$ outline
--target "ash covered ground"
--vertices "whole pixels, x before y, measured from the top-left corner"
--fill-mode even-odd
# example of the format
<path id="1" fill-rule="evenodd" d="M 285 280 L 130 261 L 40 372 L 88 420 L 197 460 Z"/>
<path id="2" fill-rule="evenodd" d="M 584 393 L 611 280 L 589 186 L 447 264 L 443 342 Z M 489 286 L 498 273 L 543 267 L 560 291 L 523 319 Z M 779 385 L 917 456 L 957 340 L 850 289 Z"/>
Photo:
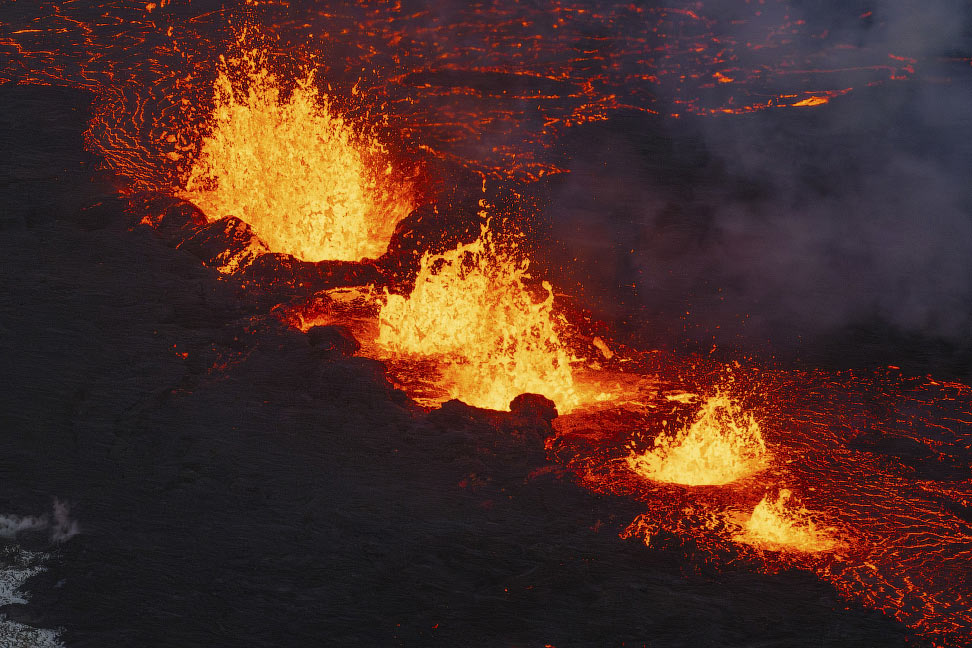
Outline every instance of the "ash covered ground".
<path id="1" fill-rule="evenodd" d="M 55 543 L 47 529 L 22 532 L 15 541 L 31 550 L 52 552 L 45 571 L 26 582 L 29 603 L 4 607 L 8 619 L 57 630 L 66 645 L 194 645 L 531 646 L 642 645 L 657 646 L 892 646 L 910 643 L 905 629 L 878 613 L 851 606 L 809 573 L 791 571 L 768 576 L 742 567 L 716 570 L 685 563 L 680 553 L 618 540 L 618 531 L 641 511 L 633 502 L 594 495 L 544 456 L 542 441 L 550 426 L 544 419 L 489 413 L 453 403 L 427 413 L 390 387 L 379 362 L 322 351 L 309 345 L 307 336 L 276 323 L 230 279 L 220 279 L 186 251 L 172 248 L 148 228 L 133 228 L 113 187 L 97 173 L 81 142 L 90 97 L 65 88 L 0 87 L 0 141 L 3 145 L 0 274 L 0 356 L 3 360 L 0 512 L 24 516 L 49 510 L 54 497 L 67 504 L 79 534 Z"/>

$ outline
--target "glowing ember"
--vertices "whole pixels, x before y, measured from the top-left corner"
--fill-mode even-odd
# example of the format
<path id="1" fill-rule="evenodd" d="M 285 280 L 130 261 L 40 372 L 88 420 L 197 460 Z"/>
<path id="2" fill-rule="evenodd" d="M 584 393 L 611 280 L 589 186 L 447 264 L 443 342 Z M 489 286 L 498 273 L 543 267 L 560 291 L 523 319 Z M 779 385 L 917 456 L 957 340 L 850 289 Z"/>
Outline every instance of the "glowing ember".
<path id="1" fill-rule="evenodd" d="M 730 483 L 756 472 L 764 467 L 767 453 L 759 426 L 751 414 L 744 412 L 724 394 L 719 393 L 708 399 L 692 424 L 675 436 L 660 435 L 655 439 L 654 448 L 643 453 L 632 452 L 627 458 L 628 467 L 641 476 L 657 481 L 693 485 L 716 485 Z"/>
<path id="2" fill-rule="evenodd" d="M 746 543 L 759 545 L 769 548 L 784 548 L 807 552 L 819 552 L 833 550 L 838 545 L 829 533 L 814 523 L 808 510 L 802 506 L 793 502 L 791 490 L 781 489 L 774 500 L 766 496 L 756 505 L 750 518 L 744 525 L 744 533 L 737 538 Z"/>
<path id="3" fill-rule="evenodd" d="M 354 260 L 382 255 L 397 223 L 411 212 L 410 186 L 397 177 L 384 148 L 373 136 L 357 131 L 345 119 L 337 115 L 327 95 L 319 95 L 310 72 L 288 95 L 282 92 L 280 79 L 268 70 L 258 50 L 252 50 L 245 58 L 222 60 L 215 86 L 215 109 L 208 134 L 185 179 L 185 197 L 198 205 L 213 220 L 232 214 L 248 223 L 272 251 L 288 253 L 303 260 Z"/>
<path id="4" fill-rule="evenodd" d="M 554 400 L 562 413 L 579 405 L 570 364 L 573 359 L 558 334 L 564 322 L 554 311 L 552 288 L 546 281 L 542 283 L 543 298 L 536 302 L 528 288 L 528 261 L 518 254 L 515 245 L 499 245 L 488 227 L 484 226 L 477 240 L 445 253 L 423 256 L 414 291 L 407 297 L 388 294 L 380 312 L 378 344 L 391 353 L 435 356 L 441 359 L 443 378 L 451 395 L 476 406 L 505 410 L 514 397 L 523 392 L 540 393 Z"/>

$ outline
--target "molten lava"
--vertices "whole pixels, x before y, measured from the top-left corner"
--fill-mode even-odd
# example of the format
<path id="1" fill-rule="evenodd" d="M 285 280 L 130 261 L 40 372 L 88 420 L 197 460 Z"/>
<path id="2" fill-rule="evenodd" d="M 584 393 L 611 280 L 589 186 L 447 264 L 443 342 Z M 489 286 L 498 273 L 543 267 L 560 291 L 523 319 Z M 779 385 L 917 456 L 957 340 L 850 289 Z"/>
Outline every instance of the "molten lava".
<path id="1" fill-rule="evenodd" d="M 338 87 L 363 89 L 356 97 L 364 114 L 382 114 L 401 144 L 421 160 L 465 166 L 505 179 L 532 180 L 570 168 L 559 144 L 572 128 L 632 112 L 726 116 L 787 107 L 814 110 L 856 89 L 923 77 L 921 63 L 848 38 L 854 31 L 822 32 L 787 10 L 779 20 L 758 19 L 767 8 L 790 9 L 787 0 L 739 3 L 731 21 L 717 2 L 679 0 L 662 7 L 565 1 L 542 7 L 520 3 L 468 3 L 444 21 L 440 12 L 403 11 L 400 3 L 249 2 L 212 11 L 185 3 L 12 3 L 0 25 L 0 82 L 62 85 L 90 90 L 97 98 L 85 144 L 131 191 L 165 191 L 176 185 L 213 220 L 232 214 L 249 223 L 266 244 L 239 245 L 217 256 L 215 266 L 230 273 L 269 249 L 308 259 L 354 260 L 381 255 L 395 226 L 412 208 L 411 189 L 375 136 L 351 125 L 307 73 L 293 88 L 254 52 L 219 63 L 212 115 L 203 108 L 226 24 L 258 5 L 280 39 L 273 52 L 319 70 Z M 401 358 L 417 377 L 475 405 L 503 408 L 521 391 L 540 392 L 554 399 L 562 413 L 551 449 L 593 489 L 638 500 L 647 511 L 631 528 L 660 547 L 681 538 L 702 561 L 767 548 L 791 548 L 783 560 L 798 565 L 803 552 L 837 548 L 837 536 L 812 518 L 835 520 L 855 541 L 840 570 L 816 563 L 806 567 L 850 599 L 881 611 L 941 645 L 956 645 L 972 626 L 972 597 L 966 576 L 972 551 L 972 487 L 968 457 L 972 426 L 972 391 L 965 385 L 867 374 L 783 371 L 763 375 L 760 382 L 772 412 L 772 467 L 757 423 L 722 395 L 708 401 L 690 426 L 638 455 L 623 445 L 646 411 L 660 413 L 689 396 L 663 396 L 662 379 L 625 363 L 624 377 L 638 397 L 618 399 L 603 411 L 581 411 L 584 373 L 575 372 L 549 285 L 532 282 L 523 258 L 485 231 L 477 242 L 424 258 L 411 295 L 381 297 L 381 323 L 375 326 L 371 291 L 330 292 L 293 313 L 297 327 L 337 323 L 379 328 L 377 358 Z M 724 488 L 683 488 L 679 485 L 736 483 L 762 469 L 756 495 L 783 482 L 798 492 L 813 516 L 786 491 L 762 500 L 738 529 L 727 526 L 758 479 Z M 592 343 L 606 361 L 615 353 L 598 338 Z"/>
<path id="2" fill-rule="evenodd" d="M 655 439 L 654 448 L 642 453 L 632 452 L 627 458 L 628 466 L 639 475 L 657 481 L 693 485 L 718 485 L 732 482 L 757 472 L 765 466 L 767 451 L 759 426 L 751 414 L 744 412 L 724 394 L 719 393 L 708 399 L 691 425 L 674 436 L 660 435 Z"/>
<path id="3" fill-rule="evenodd" d="M 775 499 L 766 496 L 756 505 L 749 520 L 744 524 L 744 532 L 738 537 L 740 541 L 772 549 L 789 549 L 807 552 L 819 552 L 833 550 L 838 544 L 827 530 L 823 529 L 814 522 L 809 511 L 792 500 L 792 492 L 787 489 L 781 489 Z"/>
<path id="4" fill-rule="evenodd" d="M 546 281 L 541 284 L 542 298 L 535 299 L 529 288 L 528 260 L 519 254 L 514 244 L 500 244 L 488 226 L 484 226 L 477 240 L 441 254 L 424 254 L 414 289 L 408 297 L 388 294 L 380 310 L 378 343 L 386 352 L 439 358 L 443 379 L 451 396 L 476 406 L 505 410 L 514 397 L 523 392 L 540 393 L 554 400 L 562 412 L 580 404 L 571 369 L 572 357 L 561 337 L 564 320 L 555 312 L 552 288 Z"/>
<path id="5" fill-rule="evenodd" d="M 600 493 L 635 498 L 645 509 L 620 535 L 682 551 L 693 561 L 713 561 L 727 567 L 740 558 L 771 570 L 794 567 L 811 571 L 846 597 L 899 620 L 933 645 L 958 645 L 972 623 L 972 600 L 965 582 L 955 576 L 967 573 L 972 546 L 969 518 L 972 484 L 969 478 L 968 442 L 972 428 L 972 388 L 925 378 L 904 378 L 897 372 L 758 371 L 759 411 L 773 424 L 762 431 L 772 446 L 772 460 L 760 474 L 724 487 L 688 488 L 643 477 L 630 469 L 625 441 L 640 420 L 657 420 L 673 407 L 671 392 L 713 374 L 684 366 L 676 382 L 661 381 L 654 397 L 647 389 L 640 408 L 620 404 L 615 411 L 578 411 L 553 421 L 559 435 L 548 444 L 555 456 L 580 476 L 584 484 Z M 735 384 L 753 385 L 757 374 L 746 377 L 736 371 Z M 781 492 L 781 484 L 800 497 Z"/>
<path id="6" fill-rule="evenodd" d="M 215 107 L 208 134 L 184 180 L 184 196 L 198 205 L 211 220 L 233 215 L 248 223 L 269 248 L 308 261 L 373 259 L 384 253 L 397 223 L 412 211 L 411 187 L 394 169 L 383 146 L 373 136 L 356 129 L 335 111 L 329 98 L 315 88 L 313 72 L 297 82 L 290 94 L 283 93 L 281 80 L 267 68 L 264 57 L 253 49 L 246 56 L 228 61 L 222 57 L 215 85 Z"/>

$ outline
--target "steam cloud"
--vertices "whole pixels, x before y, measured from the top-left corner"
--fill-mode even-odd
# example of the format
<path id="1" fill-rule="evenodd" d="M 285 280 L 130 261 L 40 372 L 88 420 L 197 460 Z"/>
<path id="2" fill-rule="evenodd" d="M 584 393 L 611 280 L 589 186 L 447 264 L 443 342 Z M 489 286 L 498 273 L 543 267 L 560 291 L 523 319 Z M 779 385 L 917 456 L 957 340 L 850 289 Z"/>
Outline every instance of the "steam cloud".
<path id="1" fill-rule="evenodd" d="M 971 12 L 967 3 L 950 0 L 923 2 L 853 2 L 795 0 L 777 5 L 767 2 L 762 17 L 735 25 L 733 11 L 743 3 L 706 3 L 706 17 L 719 19 L 717 35 L 745 42 L 781 23 L 782 15 L 805 20 L 809 31 L 878 52 L 917 59 L 915 80 L 862 88 L 852 68 L 859 65 L 862 50 L 830 50 L 826 67 L 846 70 L 828 78 L 832 87 L 854 87 L 854 91 L 824 107 L 770 111 L 749 115 L 661 121 L 655 134 L 611 132 L 573 161 L 573 173 L 556 192 L 550 209 L 570 258 L 577 257 L 606 297 L 601 307 L 611 308 L 619 287 L 635 280 L 636 304 L 647 323 L 719 343 L 773 342 L 775 346 L 831 335 L 851 327 L 884 327 L 899 334 L 946 341 L 966 350 L 972 347 L 972 182 L 972 72 L 967 61 L 947 60 L 972 53 Z M 799 45 L 807 56 L 821 49 L 820 41 L 807 40 Z M 746 64 L 775 64 L 758 58 Z M 769 57 L 755 49 L 748 56 Z"/>
<path id="2" fill-rule="evenodd" d="M 0 515 L 0 538 L 7 539 L 14 539 L 20 532 L 36 530 L 49 530 L 52 541 L 58 543 L 65 542 L 80 532 L 78 523 L 70 517 L 70 510 L 68 504 L 55 498 L 53 505 L 52 515 L 34 516 Z"/>

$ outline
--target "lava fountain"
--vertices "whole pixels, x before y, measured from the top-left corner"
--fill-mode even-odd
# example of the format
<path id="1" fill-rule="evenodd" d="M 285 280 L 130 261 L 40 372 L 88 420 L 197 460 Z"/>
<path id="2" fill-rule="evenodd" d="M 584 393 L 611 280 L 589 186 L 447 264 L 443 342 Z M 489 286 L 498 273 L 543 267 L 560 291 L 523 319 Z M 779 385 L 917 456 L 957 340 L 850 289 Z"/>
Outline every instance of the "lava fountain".
<path id="1" fill-rule="evenodd" d="M 184 177 L 184 197 L 198 205 L 211 220 L 234 215 L 249 224 L 270 250 L 290 254 L 305 261 L 334 260 L 357 261 L 364 257 L 375 258 L 384 253 L 396 225 L 413 209 L 411 185 L 393 166 L 387 151 L 375 136 L 356 128 L 336 111 L 330 98 L 316 89 L 313 71 L 297 81 L 289 92 L 283 91 L 284 83 L 269 68 L 261 51 L 254 49 L 235 59 L 221 58 L 214 90 L 215 109 L 198 153 Z"/>
<path id="2" fill-rule="evenodd" d="M 519 253 L 514 243 L 501 244 L 486 224 L 477 240 L 441 254 L 426 254 L 422 257 L 414 289 L 408 297 L 388 293 L 380 310 L 377 344 L 390 354 L 434 357 L 439 360 L 443 382 L 451 395 L 475 406 L 506 410 L 513 397 L 525 392 L 540 393 L 554 400 L 562 413 L 580 404 L 571 368 L 573 358 L 561 336 L 565 321 L 554 311 L 554 297 L 551 285 L 545 281 L 532 291 L 528 260 Z"/>
<path id="3" fill-rule="evenodd" d="M 634 451 L 625 459 L 631 470 L 642 476 L 655 481 L 694 485 L 719 485 L 732 482 L 757 472 L 766 465 L 767 451 L 759 426 L 752 414 L 745 412 L 725 394 L 718 393 L 707 400 L 690 426 L 673 436 L 662 434 L 656 437 L 653 448 L 642 453 Z"/>
<path id="4" fill-rule="evenodd" d="M 793 500 L 791 491 L 787 489 L 780 489 L 776 498 L 765 496 L 755 507 L 749 519 L 744 525 L 744 529 L 737 539 L 746 543 L 773 549 L 789 549 L 807 552 L 820 552 L 834 549 L 838 543 L 827 530 L 822 528 L 813 521 L 810 511 Z"/>

